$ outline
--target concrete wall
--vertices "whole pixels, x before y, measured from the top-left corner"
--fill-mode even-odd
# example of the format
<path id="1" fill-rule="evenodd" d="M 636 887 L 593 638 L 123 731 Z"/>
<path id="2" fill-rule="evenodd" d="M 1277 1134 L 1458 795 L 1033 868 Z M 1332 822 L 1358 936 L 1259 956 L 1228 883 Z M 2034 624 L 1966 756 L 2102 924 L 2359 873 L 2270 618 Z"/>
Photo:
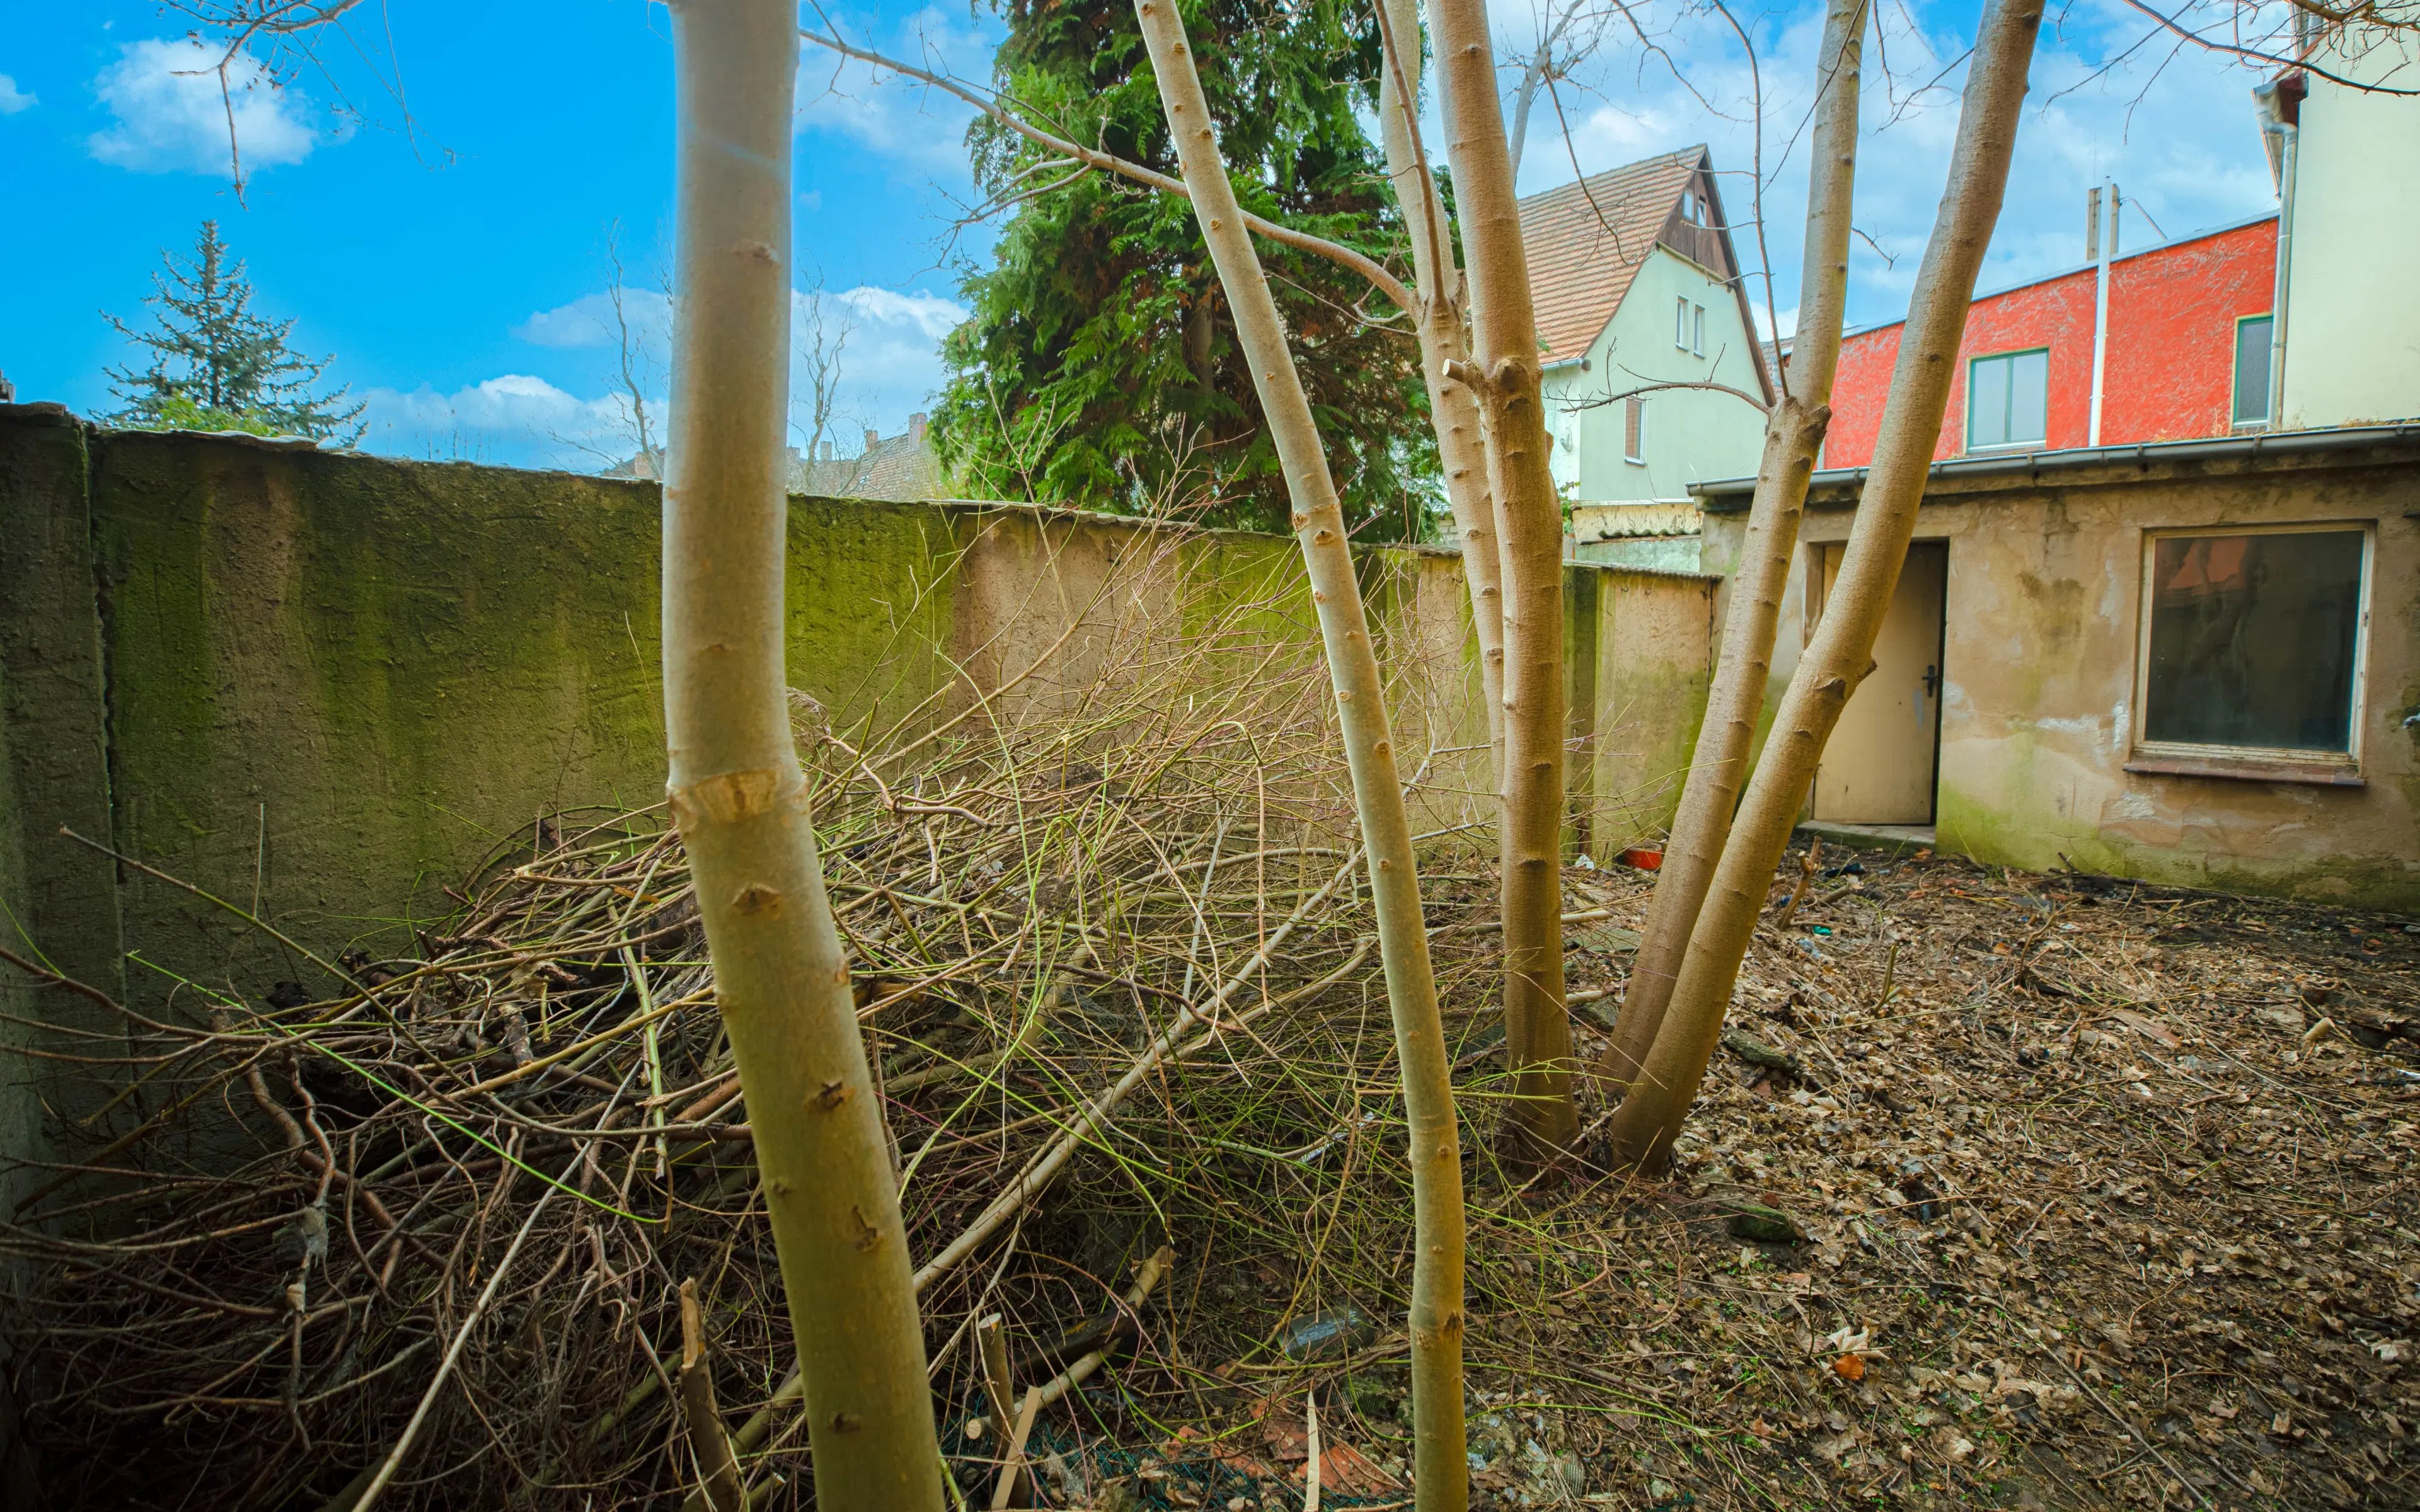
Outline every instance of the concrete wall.
<path id="1" fill-rule="evenodd" d="M 2041 474 L 1934 475 L 1915 536 L 1948 543 L 1938 832 L 1941 847 L 1988 861 L 2042 870 L 2062 864 L 2161 882 L 2420 912 L 2420 723 L 2407 723 L 2420 708 L 2420 443 L 2408 440 L 2349 451 L 2197 460 L 2162 458 L 2046 468 Z M 2133 740 L 2145 533 L 2150 530 L 2306 522 L 2362 522 L 2375 530 L 2358 728 L 2361 787 L 2125 771 Z M 1766 718 L 1804 648 L 1807 551 L 1847 538 L 1854 493 L 1849 482 L 1818 478 L 1784 611 Z M 1745 515 L 1717 499 L 1708 505 L 1706 563 L 1711 570 L 1735 563 Z"/>
<path id="2" fill-rule="evenodd" d="M 1578 501 L 1638 501 L 1681 499 L 1694 483 L 1754 473 L 1762 443 L 1762 414 L 1731 395 L 1705 390 L 1671 390 L 1646 396 L 1641 433 L 1643 464 L 1625 460 L 1624 405 L 1592 402 L 1656 381 L 1717 382 L 1752 394 L 1760 392 L 1752 335 L 1742 324 L 1737 297 L 1708 270 L 1657 244 L 1636 274 L 1616 314 L 1587 349 L 1586 363 L 1550 368 L 1544 379 L 1557 480 Z M 1704 354 L 1681 350 L 1674 343 L 1675 301 L 1684 297 L 1706 309 Z"/>
<path id="3" fill-rule="evenodd" d="M 89 430 L 51 407 L 0 408 L 0 895 L 12 949 L 39 949 L 71 975 L 155 1006 L 193 982 L 254 990 L 297 970 L 240 920 L 60 837 L 61 824 L 271 918 L 318 949 L 403 947 L 410 931 L 450 911 L 442 887 L 544 810 L 656 803 L 663 781 L 658 634 L 659 494 L 652 483 L 318 453 L 250 439 Z M 1236 660 L 1275 642 L 1312 655 L 1317 637 L 1292 541 L 1007 506 L 793 499 L 789 595 L 791 678 L 843 727 L 871 738 L 946 714 L 1056 653 L 1012 703 L 1043 706 L 1115 671 L 1137 641 L 1187 635 L 1220 602 L 1257 606 L 1224 654 Z M 1574 738 L 1584 743 L 1590 841 L 1603 852 L 1657 833 L 1669 813 L 1707 672 L 1712 584 L 1696 577 L 1575 566 L 1568 570 L 1575 620 Z M 1372 549 L 1360 563 L 1403 750 L 1453 750 L 1434 772 L 1455 820 L 1484 814 L 1486 742 L 1459 557 L 1430 549 Z M 0 967 L 7 1012 L 79 1026 L 82 1008 Z M 0 1097 L 8 1149 L 25 1149 L 29 1105 Z"/>
<path id="4" fill-rule="evenodd" d="M 2288 331 L 2282 412 L 2291 426 L 2352 424 L 2420 416 L 2420 283 L 2409 274 L 2412 251 L 2420 239 L 2420 97 L 2360 92 L 2313 76 L 2301 109 L 2295 217 L 2288 291 Z M 2320 57 L 2331 72 L 2407 91 L 2420 87 L 2420 39 L 2357 32 Z"/>

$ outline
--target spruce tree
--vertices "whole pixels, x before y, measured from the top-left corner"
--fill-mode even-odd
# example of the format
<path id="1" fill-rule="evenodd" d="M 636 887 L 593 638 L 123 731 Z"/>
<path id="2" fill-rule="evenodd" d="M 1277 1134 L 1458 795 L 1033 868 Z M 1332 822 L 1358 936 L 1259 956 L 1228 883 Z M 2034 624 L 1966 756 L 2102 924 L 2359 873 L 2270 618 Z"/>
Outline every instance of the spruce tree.
<path id="1" fill-rule="evenodd" d="M 214 220 L 204 222 L 191 260 L 164 253 L 165 274 L 154 273 L 155 293 L 143 301 L 154 308 L 155 331 L 138 331 L 105 311 L 103 315 L 120 333 L 149 351 L 147 369 L 107 368 L 113 393 L 125 406 L 110 419 L 133 428 L 230 430 L 356 440 L 362 404 L 341 408 L 349 389 L 316 393 L 329 360 L 305 358 L 286 345 L 294 322 L 268 320 L 251 312 L 254 290 L 244 276 L 244 264 L 229 257 Z"/>
<path id="2" fill-rule="evenodd" d="M 1015 204 L 990 266 L 961 285 L 972 316 L 944 345 L 952 378 L 935 414 L 935 440 L 962 486 L 971 492 L 1132 513 L 1218 496 L 1203 522 L 1285 531 L 1288 490 L 1206 246 L 1187 202 L 1094 174 L 1036 193 L 1066 171 L 1062 164 L 985 117 L 969 131 L 977 180 L 997 204 Z M 1373 104 L 1382 58 L 1373 13 L 1331 0 L 1181 0 L 1232 180 L 1245 208 L 1394 262 L 1408 246 L 1379 156 L 1356 114 Z M 1318 257 L 1265 242 L 1260 248 L 1334 468 L 1348 520 L 1363 539 L 1424 535 L 1440 488 L 1418 347 L 1406 320 L 1357 277 Z M 1178 170 L 1131 0 L 996 0 L 1010 30 L 994 61 L 998 93 L 1059 132 L 1172 175 Z M 1360 307 L 1397 325 L 1388 331 L 1361 318 Z"/>

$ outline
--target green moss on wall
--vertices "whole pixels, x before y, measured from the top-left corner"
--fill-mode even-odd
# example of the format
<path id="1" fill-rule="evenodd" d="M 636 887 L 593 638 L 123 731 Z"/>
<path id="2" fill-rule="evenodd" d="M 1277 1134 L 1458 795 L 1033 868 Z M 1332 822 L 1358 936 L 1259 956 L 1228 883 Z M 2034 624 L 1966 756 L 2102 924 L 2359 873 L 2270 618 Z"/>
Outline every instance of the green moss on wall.
<path id="1" fill-rule="evenodd" d="M 82 615 L 93 675 L 64 702 L 83 711 L 94 748 L 68 763 L 96 795 L 86 824 L 126 852 L 264 915 L 322 949 L 396 950 L 454 905 L 443 888 L 542 814 L 657 802 L 663 771 L 658 631 L 659 499 L 653 484 L 332 454 L 225 437 L 87 431 L 57 416 L 51 440 L 71 442 L 80 471 L 30 485 L 96 563 L 65 573 L 83 588 L 32 617 L 46 627 Z M 1198 659 L 1205 683 L 1316 660 L 1319 635 L 1296 546 L 1290 538 L 1190 531 L 1016 508 L 799 499 L 789 511 L 788 630 L 791 677 L 843 730 L 906 733 L 964 708 L 969 682 L 1016 676 L 1047 651 L 1088 594 L 1113 590 L 1162 637 L 1221 633 Z M 1411 549 L 1369 548 L 1356 558 L 1404 751 L 1443 752 L 1427 776 L 1453 799 L 1435 823 L 1471 820 L 1488 766 L 1474 637 L 1456 560 Z M 111 882 L 96 861 L 102 901 L 122 924 L 136 1000 L 192 1002 L 194 988 L 250 991 L 309 970 L 239 921 L 135 872 Z M 1596 655 L 1623 663 L 1625 705 L 1687 711 L 1702 698 L 1703 625 L 1677 654 L 1656 617 L 1621 618 L 1614 600 L 1663 592 L 1647 579 L 1597 594 Z M 25 426 L 0 422 L 0 486 L 48 444 Z M 1678 769 L 1691 730 L 1665 734 L 1652 763 Z M 115 964 L 118 938 L 95 923 L 89 936 Z M 1638 785 L 1622 766 L 1613 786 L 1629 795 Z"/>

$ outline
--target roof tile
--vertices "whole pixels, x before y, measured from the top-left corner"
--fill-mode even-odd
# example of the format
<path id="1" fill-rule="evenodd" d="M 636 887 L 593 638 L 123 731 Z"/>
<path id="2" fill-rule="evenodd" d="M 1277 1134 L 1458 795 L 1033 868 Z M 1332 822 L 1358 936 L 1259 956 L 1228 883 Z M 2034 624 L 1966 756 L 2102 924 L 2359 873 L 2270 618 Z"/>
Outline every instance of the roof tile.
<path id="1" fill-rule="evenodd" d="M 1679 195 L 1706 156 L 1704 147 L 1694 147 L 1604 172 L 1518 201 L 1541 344 L 1549 362 L 1578 358 L 1610 320 L 1671 214 Z"/>

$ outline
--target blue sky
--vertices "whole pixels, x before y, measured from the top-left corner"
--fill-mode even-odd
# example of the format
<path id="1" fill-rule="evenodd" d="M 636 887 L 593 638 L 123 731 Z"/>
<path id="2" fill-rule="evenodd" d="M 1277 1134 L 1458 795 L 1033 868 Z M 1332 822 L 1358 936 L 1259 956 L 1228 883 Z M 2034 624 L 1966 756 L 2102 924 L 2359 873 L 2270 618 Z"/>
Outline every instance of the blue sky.
<path id="1" fill-rule="evenodd" d="M 101 368 L 128 355 L 101 311 L 134 318 L 162 248 L 185 249 L 207 216 L 248 263 L 265 313 L 296 318 L 295 342 L 370 404 L 367 448 L 411 455 L 593 469 L 627 446 L 616 343 L 608 333 L 609 226 L 628 271 L 626 307 L 641 335 L 640 387 L 658 406 L 671 173 L 671 57 L 666 13 L 642 0 L 546 0 L 486 7 L 391 0 L 379 22 L 277 90 L 240 71 L 238 124 L 251 175 L 240 202 L 229 184 L 225 115 L 214 81 L 178 76 L 201 57 L 154 4 L 9 7 L 0 17 L 0 152 L 14 214 L 0 219 L 0 366 L 25 399 L 58 399 L 87 414 L 112 408 Z M 895 434 L 940 378 L 937 341 L 956 317 L 957 262 L 987 255 L 989 231 L 951 224 L 968 193 L 961 107 L 809 56 L 801 75 L 798 170 L 799 265 L 828 332 L 849 327 L 834 426 L 846 455 L 865 426 Z M 2274 208 L 2247 94 L 2255 76 L 2206 55 L 2149 49 L 2097 81 L 2091 70 L 2141 36 L 2140 22 L 2117 5 L 2072 4 L 2046 28 L 2009 200 L 1985 283 L 2036 276 L 2080 261 L 2085 187 L 2113 173 L 2141 208 L 2125 234 L 2130 246 Z M 1543 108 L 1521 175 L 1524 192 L 1695 141 L 1713 145 L 1734 222 L 1750 215 L 1755 111 L 1740 48 L 1699 14 L 1652 0 L 1642 10 L 1696 86 L 1683 91 L 1661 63 L 1611 47 L 1564 97 L 1569 145 Z M 1957 73 L 1929 94 L 1916 88 L 1959 58 L 1974 23 L 1972 2 L 1884 7 L 1890 75 L 1871 66 L 1861 171 L 1853 322 L 1896 317 L 1936 203 L 1955 114 Z M 1785 327 L 1792 308 L 1805 159 L 1778 155 L 1802 117 L 1821 7 L 1800 2 L 1755 23 L 1765 85 L 1767 204 Z M 988 11 L 896 5 L 838 13 L 858 39 L 982 79 L 998 26 Z M 1528 8 L 1497 6 L 1507 54 L 1532 23 Z M 380 81 L 400 77 L 408 111 Z"/>

